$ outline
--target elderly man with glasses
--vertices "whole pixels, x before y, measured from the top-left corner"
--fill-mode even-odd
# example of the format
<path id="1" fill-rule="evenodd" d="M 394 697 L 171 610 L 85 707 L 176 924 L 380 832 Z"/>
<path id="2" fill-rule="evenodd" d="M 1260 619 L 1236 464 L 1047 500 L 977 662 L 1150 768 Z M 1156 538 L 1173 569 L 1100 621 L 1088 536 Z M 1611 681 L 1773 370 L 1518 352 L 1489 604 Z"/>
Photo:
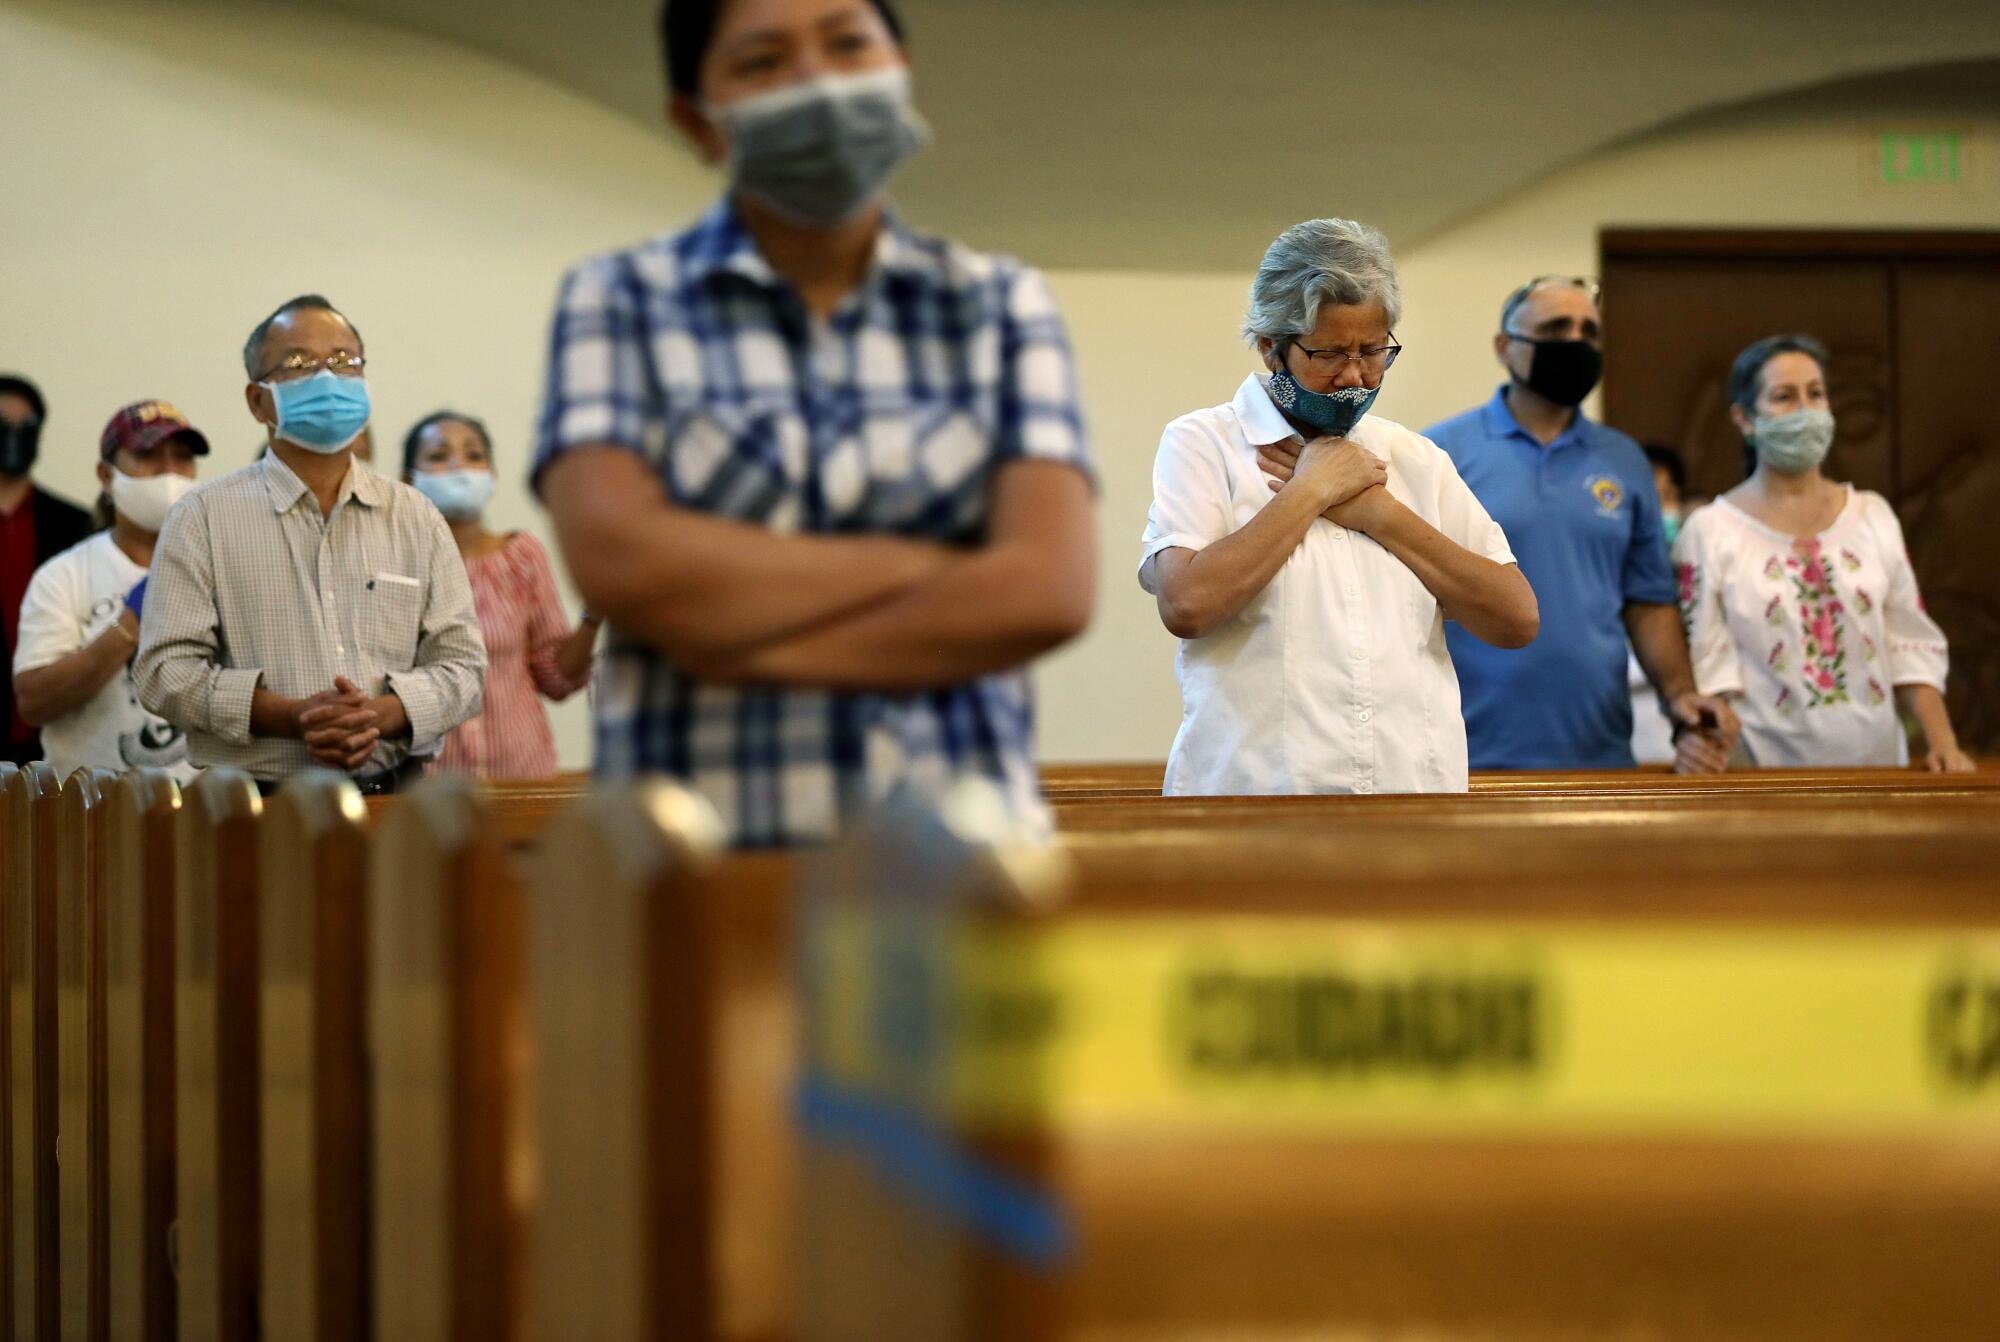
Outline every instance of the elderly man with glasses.
<path id="1" fill-rule="evenodd" d="M 468 580 L 447 522 L 429 500 L 410 486 L 380 476 L 351 453 L 371 414 L 363 346 L 355 327 L 324 298 L 310 294 L 284 304 L 253 331 L 244 351 L 249 411 L 266 429 L 271 449 L 253 464 L 193 489 L 167 516 L 145 594 L 136 675 L 142 704 L 186 731 L 194 764 L 243 768 L 267 788 L 314 764 L 352 774 L 364 793 L 393 792 L 413 780 L 448 732 L 480 711 L 486 661 Z"/>
<path id="2" fill-rule="evenodd" d="M 1698 693 L 1676 604 L 1677 592 L 1649 460 L 1632 438 L 1588 418 L 1579 407 L 1601 377 L 1603 325 L 1596 286 L 1585 278 L 1540 276 L 1514 290 L 1503 304 L 1493 350 L 1510 377 L 1489 402 L 1426 430 L 1508 537 L 1542 604 L 1542 635 L 1524 650 L 1484 646 L 1458 628 L 1446 633 L 1462 692 L 1473 769 L 1580 769 L 1633 767 L 1633 719 L 1626 678 L 1628 641 L 1676 728 L 1676 767 L 1686 773 L 1724 769 L 1740 728 L 1726 702 Z"/>
<path id="3" fill-rule="evenodd" d="M 1463 792 L 1468 786 L 1465 735 L 1443 629 L 1446 620 L 1502 647 L 1521 647 L 1537 635 L 1536 596 L 1513 563 L 1508 542 L 1434 444 L 1369 411 L 1400 348 L 1392 334 L 1402 306 L 1395 268 L 1382 234 L 1350 219 L 1316 219 L 1289 228 L 1269 247 L 1253 283 L 1243 334 L 1263 364 L 1224 405 L 1192 412 L 1167 425 L 1158 453 L 1139 577 L 1180 646 L 1176 664 L 1185 712 L 1170 754 L 1165 789 L 1170 794 Z"/>

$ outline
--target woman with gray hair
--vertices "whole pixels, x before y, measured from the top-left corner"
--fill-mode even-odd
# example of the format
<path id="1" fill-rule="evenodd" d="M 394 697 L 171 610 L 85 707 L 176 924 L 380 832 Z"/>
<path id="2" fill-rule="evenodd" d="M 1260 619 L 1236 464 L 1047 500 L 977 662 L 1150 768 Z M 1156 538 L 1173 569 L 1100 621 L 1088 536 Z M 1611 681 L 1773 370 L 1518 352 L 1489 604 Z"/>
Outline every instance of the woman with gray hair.
<path id="1" fill-rule="evenodd" d="M 1270 245 L 1253 283 L 1244 334 L 1266 369 L 1245 379 L 1231 402 L 1185 415 L 1167 426 L 1157 456 L 1139 579 L 1180 644 L 1176 666 L 1185 708 L 1165 777 L 1167 794 L 1437 792 L 1467 789 L 1467 752 L 1457 684 L 1442 630 L 1447 618 L 1500 647 L 1524 647 L 1540 627 L 1537 603 L 1502 534 L 1434 443 L 1368 412 L 1396 355 L 1400 292 L 1388 246 L 1379 231 L 1354 221 L 1321 218 L 1293 226 Z"/>

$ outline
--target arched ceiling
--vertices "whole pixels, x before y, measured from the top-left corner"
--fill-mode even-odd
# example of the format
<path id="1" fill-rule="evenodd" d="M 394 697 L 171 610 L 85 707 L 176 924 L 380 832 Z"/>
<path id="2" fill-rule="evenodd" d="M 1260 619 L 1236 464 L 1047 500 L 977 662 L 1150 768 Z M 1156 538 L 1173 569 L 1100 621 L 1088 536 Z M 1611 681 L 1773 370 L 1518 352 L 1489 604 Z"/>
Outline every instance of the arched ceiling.
<path id="1" fill-rule="evenodd" d="M 1561 165 L 1636 134 L 1708 109 L 1887 70 L 2000 57 L 2000 5 L 1991 0 L 1934 0 L 1904 19 L 1878 0 L 1679 0 L 1674 5 L 1612 0 L 1379 0 L 1372 4 L 1279 0 L 898 0 L 910 31 L 920 99 L 938 140 L 899 180 L 898 196 L 924 227 L 1028 256 L 1044 266 L 1237 270 L 1261 252 L 1277 222 L 1333 212 L 1369 219 L 1405 246 Z M 652 124 L 660 124 L 663 98 L 651 0 L 349 0 L 348 9 L 495 55 Z"/>

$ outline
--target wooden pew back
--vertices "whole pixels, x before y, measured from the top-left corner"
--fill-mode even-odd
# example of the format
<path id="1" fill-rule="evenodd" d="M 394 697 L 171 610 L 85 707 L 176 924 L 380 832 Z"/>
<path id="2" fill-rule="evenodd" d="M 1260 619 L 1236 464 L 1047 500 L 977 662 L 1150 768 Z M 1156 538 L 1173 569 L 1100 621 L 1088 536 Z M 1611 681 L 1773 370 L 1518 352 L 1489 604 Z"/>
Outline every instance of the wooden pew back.
<path id="1" fill-rule="evenodd" d="M 475 788 L 459 780 L 430 780 L 396 800 L 373 839 L 366 913 L 371 1036 L 374 1049 L 373 1131 L 374 1291 L 376 1336 L 426 1342 L 476 1338 L 507 1342 L 521 1335 L 523 1225 L 533 1173 L 524 1125 L 530 1069 L 524 990 L 522 896 L 506 848 Z"/>
<path id="2" fill-rule="evenodd" d="M 106 1137 L 107 1102 L 104 1069 L 104 951 L 107 856 L 104 789 L 116 775 L 104 770 L 79 770 L 65 781 L 58 800 L 55 919 L 58 1134 L 58 1287 L 62 1336 L 84 1339 L 107 1338 Z"/>
<path id="3" fill-rule="evenodd" d="M 185 789 L 178 819 L 174 947 L 175 956 L 177 1220 L 173 1241 L 178 1263 L 178 1316 L 180 1337 L 250 1342 L 259 1336 L 258 1266 L 261 1253 L 258 988 L 258 886 L 263 804 L 253 781 L 239 772 L 211 769 Z"/>
<path id="4" fill-rule="evenodd" d="M 262 1317 L 265 1336 L 321 1342 L 367 1336 L 371 1314 L 367 1136 L 369 1129 L 365 995 L 366 810 L 351 781 L 317 772 L 294 779 L 266 801 L 262 835 L 260 992 L 262 1157 Z"/>
<path id="5" fill-rule="evenodd" d="M 54 933 L 58 780 L 47 764 L 35 763 L 7 775 L 4 782 L 6 873 L 4 928 L 6 975 L 10 1248 L 11 1258 L 11 1325 L 15 1338 L 53 1337 L 59 1328 L 57 1219 L 55 945 Z"/>
<path id="6" fill-rule="evenodd" d="M 103 1025 L 106 1104 L 106 1315 L 108 1336 L 140 1342 L 170 1342 L 177 1336 L 178 1292 L 168 1249 L 177 1196 L 175 1081 L 175 893 L 181 790 L 174 777 L 160 770 L 136 770 L 108 783 Z"/>
<path id="7" fill-rule="evenodd" d="M 1067 843 L 1060 897 L 938 826 L 902 825 L 864 852 L 884 914 L 809 914 L 809 983 L 823 990 L 857 962 L 873 996 L 822 995 L 806 1031 L 822 1067 L 873 1039 L 892 1059 L 859 1102 L 830 1087 L 807 1158 L 808 1251 L 801 1267 L 806 1339 L 1061 1339 L 1102 1336 L 1857 1337 L 1974 1332 L 2000 1302 L 2000 1287 L 1973 1266 L 2000 1244 L 2000 1046 L 1987 1091 L 1942 1094 L 1935 1013 L 1952 1001 L 1951 1046 L 1975 1061 L 1982 1028 L 2000 1032 L 2000 910 L 1990 898 L 2000 832 L 1974 812 L 1957 832 L 1883 841 L 1798 819 L 1779 835 L 1814 842 L 1776 863 L 1772 835 L 1622 835 L 1631 863 L 1576 870 L 1594 851 L 1584 832 L 1463 833 L 1407 820 L 1318 835 L 1220 835 L 1166 849 L 1084 835 Z M 1544 1069 L 1511 1099 L 1405 1081 L 1404 1109 L 1368 1110 L 1383 1072 L 1333 1072 L 1324 1114 L 1276 1062 L 1308 1044 L 1300 996 L 1227 1000 L 1214 1048 L 1254 1041 L 1248 1079 L 1159 1084 L 1154 1060 L 1204 1041 L 1196 983 L 1473 983 L 1502 959 L 1546 997 L 1529 1059 L 1604 1058 L 1587 1044 L 1636 1020 L 1674 1061 L 1624 1071 L 1625 1104 L 1550 1127 L 1520 1122 L 1563 1073 Z M 1817 1052 L 1814 1069 L 1755 1054 L 1690 989 L 1781 1011 L 1790 994 L 1833 1016 L 1781 1020 L 1772 1036 Z M 1910 1112 L 1871 1109 L 1873 1092 L 1840 1089 L 1839 1033 L 1853 1027 L 1858 1068 L 1889 1038 L 1891 1089 Z M 1741 1092 L 1707 1093 L 1677 1036 L 1683 1016 L 1733 1062 L 1715 1064 Z M 1726 1108 L 1742 1092 L 1768 1105 L 1766 1067 L 1809 1096 L 1800 1111 Z M 1122 1048 L 1088 1045 L 1091 1030 L 1123 1021 Z M 1396 1041 L 1428 1028 L 1406 997 Z M 1977 1016 L 1980 982 L 1997 994 L 1989 1026 Z"/>
<path id="8" fill-rule="evenodd" d="M 788 1337 L 791 1150 L 784 1102 L 793 1051 L 786 973 L 789 862 L 773 855 L 743 855 L 720 861 L 714 813 L 693 794 L 662 784 L 600 792 L 577 806 L 553 829 L 536 864 L 532 957 L 537 1038 L 541 1195 L 535 1227 L 533 1337 L 544 1342 L 584 1337 L 610 1342 L 700 1342 Z M 586 1280 L 587 1291 L 556 1286 Z"/>

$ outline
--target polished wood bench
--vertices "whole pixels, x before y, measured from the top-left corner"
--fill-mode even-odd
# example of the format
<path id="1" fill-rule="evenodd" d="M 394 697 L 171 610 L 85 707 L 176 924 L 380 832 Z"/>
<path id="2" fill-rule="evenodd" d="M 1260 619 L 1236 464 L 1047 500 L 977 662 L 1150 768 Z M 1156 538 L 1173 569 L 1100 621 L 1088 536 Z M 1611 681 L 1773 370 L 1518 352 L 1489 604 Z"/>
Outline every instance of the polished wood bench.
<path id="1" fill-rule="evenodd" d="M 6 1227 L 31 1217 L 7 1257 L 8 1307 L 105 1318 L 114 1337 L 211 1336 L 337 1337 L 372 1311 L 381 1336 L 456 1319 L 479 1336 L 783 1339 L 798 1317 L 788 1238 L 796 1147 L 786 1122 L 796 1039 L 791 950 L 796 863 L 784 857 L 717 853 L 695 800 L 664 785 L 601 791 L 548 827 L 564 788 L 493 789 L 443 782 L 367 806 L 337 779 L 308 780 L 263 800 L 239 777 L 214 772 L 187 790 L 148 773 L 64 786 L 0 770 L 9 893 L 0 926 L 10 966 L 4 1082 Z M 1990 852 L 1965 847 L 1963 832 L 1994 832 L 1994 791 L 1929 774 L 1831 783 L 1759 778 L 1720 789 L 1662 776 L 1635 790 L 1628 774 L 1615 786 L 1590 781 L 1455 797 L 1059 800 L 1060 861 L 1194 901 L 1286 889 L 1301 907 L 1337 905 L 1357 883 L 1628 889 L 1631 870 L 1650 875 L 1646 902 L 1689 901 L 1712 879 L 1742 881 L 1749 864 L 1835 891 L 1898 873 L 1943 883 L 1991 873 Z M 37 1235 L 34 1191 L 16 1185 L 47 1170 L 57 1218 Z M 33 924 L 46 853 L 55 853 L 55 915 Z M 572 1280 L 599 1261 L 602 1290 L 538 1292 L 534 1283 Z M 815 880 L 866 884 L 826 853 Z M 87 969 L 93 934 L 101 939 L 101 1007 Z M 102 930 L 92 933 L 89 890 L 102 873 Z M 68 1162 L 72 1129 L 103 1156 Z M 49 938 L 51 972 L 35 980 L 33 948 Z M 364 1032 L 377 1042 L 372 1079 L 358 1048 Z M 56 1105 L 37 1137 L 36 1096 Z"/>
<path id="2" fill-rule="evenodd" d="M 1958 831 L 1884 840 L 1801 819 L 1778 835 L 1813 842 L 1775 862 L 1772 835 L 1654 829 L 1621 836 L 1629 862 L 1596 864 L 1583 831 L 1463 831 L 1402 819 L 1371 826 L 1380 849 L 1298 833 L 1281 844 L 1218 832 L 1170 849 L 1078 835 L 1060 861 L 993 850 L 934 820 L 904 815 L 844 854 L 845 870 L 873 873 L 806 912 L 811 1064 L 801 1338 L 1078 1340 L 1085 1337 L 1814 1338 L 1978 1335 L 2000 1311 L 2000 1281 L 1985 1267 L 2000 1245 L 2000 831 L 1973 810 Z M 1805 1051 L 1810 1068 L 1761 1051 L 1765 1037 Z M 1659 1060 L 1633 1067 L 1629 1045 L 1650 1039 Z"/>
<path id="3" fill-rule="evenodd" d="M 1875 784 L 1897 788 L 1923 788 L 1938 782 L 1959 786 L 2000 786 L 2000 761 L 1982 761 L 1980 772 L 1970 775 L 1930 774 L 1920 769 L 1797 769 L 1736 770 L 1720 775 L 1676 775 L 1668 766 L 1646 765 L 1624 770 L 1549 771 L 1474 771 L 1468 781 L 1472 793 L 1606 790 L 1610 791 L 1730 789 L 1752 780 L 1757 787 L 1817 787 L 1832 784 L 1854 787 Z M 1041 770 L 1044 793 L 1053 801 L 1093 797 L 1133 799 L 1161 795 L 1165 769 L 1164 762 L 1120 762 L 1096 764 L 1044 764 Z"/>

